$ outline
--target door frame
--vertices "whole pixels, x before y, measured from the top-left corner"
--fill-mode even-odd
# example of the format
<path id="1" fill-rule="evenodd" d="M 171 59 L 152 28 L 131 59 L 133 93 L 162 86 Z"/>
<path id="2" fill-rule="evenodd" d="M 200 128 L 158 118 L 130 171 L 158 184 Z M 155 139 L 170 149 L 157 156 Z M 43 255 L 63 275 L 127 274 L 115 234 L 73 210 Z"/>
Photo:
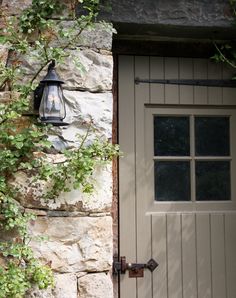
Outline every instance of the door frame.
<path id="1" fill-rule="evenodd" d="M 151 40 L 147 41 L 141 40 L 124 40 L 114 39 L 113 42 L 113 50 L 112 48 L 114 66 L 113 69 L 113 85 L 112 89 L 113 95 L 113 112 L 112 135 L 112 143 L 119 143 L 119 119 L 118 115 L 119 113 L 118 106 L 119 100 L 118 87 L 118 76 L 119 72 L 118 63 L 118 59 L 119 55 L 149 56 L 161 56 L 195 58 L 209 58 L 214 52 L 214 47 L 212 42 L 190 41 L 181 39 L 173 41 L 167 41 L 163 40 L 155 41 Z M 120 229 L 119 198 L 120 194 L 119 187 L 119 162 L 117 158 L 113 162 L 113 194 L 112 207 L 113 229 L 113 255 L 119 257 L 120 257 Z M 113 275 L 113 280 L 114 298 L 124 298 L 120 296 L 120 275 Z"/>

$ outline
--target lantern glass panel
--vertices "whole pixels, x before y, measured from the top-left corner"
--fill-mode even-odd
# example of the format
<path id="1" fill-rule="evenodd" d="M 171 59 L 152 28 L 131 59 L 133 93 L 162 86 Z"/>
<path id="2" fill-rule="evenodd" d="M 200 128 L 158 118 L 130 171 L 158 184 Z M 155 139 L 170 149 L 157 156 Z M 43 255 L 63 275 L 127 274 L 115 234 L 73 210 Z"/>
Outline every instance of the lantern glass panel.
<path id="1" fill-rule="evenodd" d="M 64 119 L 66 115 L 65 114 L 65 104 L 63 99 L 63 95 L 61 87 L 61 85 L 57 83 L 47 82 L 49 83 L 46 83 L 44 88 L 43 95 L 39 111 L 40 117 L 41 118 L 50 119 L 55 118 L 60 119 Z"/>

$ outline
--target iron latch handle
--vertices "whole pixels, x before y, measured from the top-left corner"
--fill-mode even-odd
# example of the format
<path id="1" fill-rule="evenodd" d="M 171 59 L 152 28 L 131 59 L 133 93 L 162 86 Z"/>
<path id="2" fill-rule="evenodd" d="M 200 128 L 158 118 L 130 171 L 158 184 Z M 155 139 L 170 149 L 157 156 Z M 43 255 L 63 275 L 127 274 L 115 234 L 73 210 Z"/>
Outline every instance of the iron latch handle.
<path id="1" fill-rule="evenodd" d="M 127 265 L 127 269 L 130 270 L 147 269 L 151 271 L 152 273 L 155 270 L 158 265 L 158 264 L 154 259 L 150 259 L 147 263 L 128 263 Z"/>
<path id="2" fill-rule="evenodd" d="M 154 259 L 150 259 L 147 263 L 127 263 L 126 261 L 126 257 L 124 256 L 120 257 L 120 259 L 116 256 L 114 256 L 113 267 L 113 274 L 125 274 L 127 270 L 129 273 L 130 277 L 142 277 L 143 275 L 143 270 L 146 269 L 147 269 L 152 272 L 157 268 L 158 264 Z"/>

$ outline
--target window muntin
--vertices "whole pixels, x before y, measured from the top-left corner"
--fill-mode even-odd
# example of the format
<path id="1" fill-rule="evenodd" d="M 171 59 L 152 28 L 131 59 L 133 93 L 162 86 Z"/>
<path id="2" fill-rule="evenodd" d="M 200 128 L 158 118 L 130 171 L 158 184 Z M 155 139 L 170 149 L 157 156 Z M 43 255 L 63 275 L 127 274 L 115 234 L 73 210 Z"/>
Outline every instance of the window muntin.
<path id="1" fill-rule="evenodd" d="M 231 167 L 230 146 L 230 116 L 215 116 L 197 115 L 185 116 L 179 115 L 175 116 L 161 115 L 154 115 L 154 178 L 155 200 L 158 201 L 227 201 L 231 199 L 231 182 L 230 171 Z M 177 150 L 172 147 L 177 146 Z M 181 150 L 181 144 L 184 146 Z"/>

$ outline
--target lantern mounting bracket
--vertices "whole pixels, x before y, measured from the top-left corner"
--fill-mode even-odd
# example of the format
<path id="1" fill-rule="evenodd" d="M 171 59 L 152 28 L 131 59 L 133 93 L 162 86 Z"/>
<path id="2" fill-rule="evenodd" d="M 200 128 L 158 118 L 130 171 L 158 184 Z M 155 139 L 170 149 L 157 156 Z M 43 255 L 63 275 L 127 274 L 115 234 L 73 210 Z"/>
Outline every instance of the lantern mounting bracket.
<path id="1" fill-rule="evenodd" d="M 45 84 L 40 82 L 39 84 L 34 91 L 34 110 L 37 111 L 39 110 L 40 105 L 43 93 L 44 85 Z"/>

